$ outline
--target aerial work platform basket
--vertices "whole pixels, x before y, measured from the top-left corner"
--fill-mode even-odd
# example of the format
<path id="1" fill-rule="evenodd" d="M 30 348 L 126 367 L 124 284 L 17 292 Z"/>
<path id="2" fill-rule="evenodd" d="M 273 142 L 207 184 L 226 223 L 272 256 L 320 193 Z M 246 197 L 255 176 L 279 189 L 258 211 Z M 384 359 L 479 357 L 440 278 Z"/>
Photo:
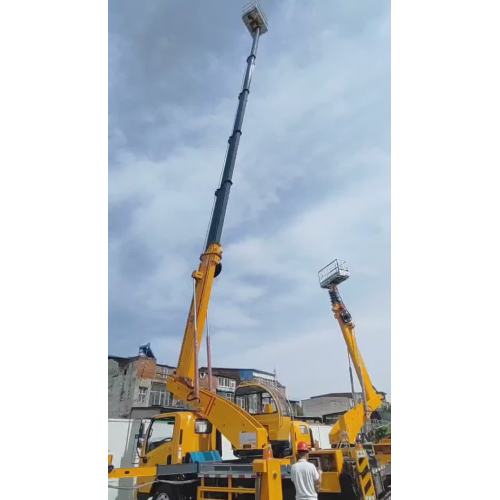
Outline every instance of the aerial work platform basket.
<path id="1" fill-rule="evenodd" d="M 268 31 L 268 24 L 267 19 L 258 1 L 254 1 L 248 3 L 244 5 L 243 10 L 242 18 L 245 25 L 249 31 L 252 36 L 255 31 L 257 27 L 260 29 L 260 36 Z"/>
<path id="2" fill-rule="evenodd" d="M 319 283 L 322 288 L 329 289 L 333 285 L 337 285 L 348 279 L 350 274 L 347 266 L 346 261 L 335 259 L 322 269 L 318 273 Z"/>

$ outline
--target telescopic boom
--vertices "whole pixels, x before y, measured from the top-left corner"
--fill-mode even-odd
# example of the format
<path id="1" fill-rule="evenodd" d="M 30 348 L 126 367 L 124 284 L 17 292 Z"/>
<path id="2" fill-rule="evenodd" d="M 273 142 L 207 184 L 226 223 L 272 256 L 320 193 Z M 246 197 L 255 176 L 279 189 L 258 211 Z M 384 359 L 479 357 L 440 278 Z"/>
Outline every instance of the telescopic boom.
<path id="1" fill-rule="evenodd" d="M 216 243 L 220 244 L 222 231 L 226 212 L 229 195 L 232 183 L 232 178 L 240 139 L 242 132 L 242 125 L 250 88 L 252 74 L 255 63 L 256 56 L 261 29 L 258 26 L 253 34 L 253 42 L 251 52 L 247 59 L 247 65 L 242 89 L 238 97 L 239 100 L 232 133 L 228 140 L 229 146 L 227 152 L 220 186 L 215 193 L 216 199 L 209 230 L 206 245 L 207 250 L 211 244 Z"/>
<path id="2" fill-rule="evenodd" d="M 215 194 L 215 203 L 211 218 L 205 249 L 201 257 L 198 269 L 191 274 L 194 281 L 193 294 L 176 371 L 167 381 L 167 388 L 177 399 L 189 402 L 193 409 L 204 415 L 210 421 L 229 439 L 236 450 L 262 450 L 269 445 L 268 432 L 258 421 L 239 407 L 214 393 L 199 387 L 197 357 L 201 345 L 214 278 L 220 273 L 222 254 L 221 238 L 238 147 L 242 131 L 242 125 L 260 36 L 267 31 L 267 22 L 261 10 L 256 5 L 252 5 L 243 13 L 243 20 L 252 37 L 252 48 L 248 57 L 242 89 L 238 97 L 238 106 L 226 156 L 220 185 Z"/>

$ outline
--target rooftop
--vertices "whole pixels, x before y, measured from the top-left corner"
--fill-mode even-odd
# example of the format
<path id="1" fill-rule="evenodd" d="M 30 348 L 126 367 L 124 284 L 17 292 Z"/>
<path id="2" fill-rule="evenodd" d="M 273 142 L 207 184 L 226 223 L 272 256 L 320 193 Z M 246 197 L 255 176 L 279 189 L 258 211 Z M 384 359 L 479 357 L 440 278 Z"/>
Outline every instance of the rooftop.
<path id="1" fill-rule="evenodd" d="M 352 398 L 352 392 L 339 392 L 335 393 L 329 393 L 313 396 L 312 396 L 308 399 L 314 399 L 326 397 L 345 397 Z M 361 392 L 355 392 L 355 395 L 361 395 Z"/>
<path id="2" fill-rule="evenodd" d="M 217 367 L 212 367 L 212 370 L 221 370 L 233 372 L 249 371 L 254 372 L 258 374 L 263 374 L 274 377 L 276 375 L 273 373 L 258 369 L 252 368 L 239 368 Z M 108 359 L 112 359 L 118 362 L 132 362 L 142 358 L 145 359 L 155 359 L 153 358 L 148 358 L 144 356 L 140 356 L 138 355 L 126 357 L 124 356 L 108 355 Z M 177 367 L 168 364 L 164 364 L 156 362 L 156 366 L 160 367 L 164 367 L 174 369 Z M 208 369 L 205 365 L 204 367 L 200 367 L 200 371 L 207 371 Z"/>
<path id="3" fill-rule="evenodd" d="M 212 370 L 221 370 L 238 372 L 245 371 L 250 371 L 267 375 L 275 377 L 275 373 L 265 371 L 263 370 L 252 368 L 238 368 L 216 367 L 212 367 Z M 202 367 L 199 369 L 205 371 L 209 368 L 205 367 Z"/>
<path id="4" fill-rule="evenodd" d="M 327 393 L 310 397 L 309 399 L 313 399 L 325 397 L 345 397 L 352 398 L 352 392 L 341 392 L 335 393 L 331 392 L 333 393 Z M 360 396 L 363 394 L 360 392 L 355 392 L 355 395 Z M 386 393 L 382 391 L 376 391 L 385 396 Z"/>
<path id="5" fill-rule="evenodd" d="M 123 362 L 129 363 L 135 361 L 139 359 L 153 359 L 155 358 L 150 358 L 143 356 L 136 355 L 127 357 L 111 355 L 108 355 L 108 360 L 111 359 L 116 361 L 120 363 L 125 363 Z M 156 362 L 156 366 L 160 367 L 164 367 L 174 369 L 177 367 L 171 365 L 165 364 L 163 364 Z"/>

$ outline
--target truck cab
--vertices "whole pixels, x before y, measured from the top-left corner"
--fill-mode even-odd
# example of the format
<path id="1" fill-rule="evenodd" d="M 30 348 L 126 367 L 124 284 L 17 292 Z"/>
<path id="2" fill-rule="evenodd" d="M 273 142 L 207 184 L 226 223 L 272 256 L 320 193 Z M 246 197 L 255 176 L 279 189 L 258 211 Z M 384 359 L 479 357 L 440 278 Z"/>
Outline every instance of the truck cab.
<path id="1" fill-rule="evenodd" d="M 217 451 L 217 432 L 210 422 L 195 412 L 187 411 L 176 412 L 159 414 L 152 419 L 149 425 L 144 438 L 139 444 L 140 448 L 140 466 L 146 466 L 165 465 L 185 463 L 191 461 L 191 453 Z M 149 483 L 155 480 L 155 476 L 137 477 L 137 486 L 143 485 L 138 490 L 139 494 L 149 493 L 152 487 Z"/>

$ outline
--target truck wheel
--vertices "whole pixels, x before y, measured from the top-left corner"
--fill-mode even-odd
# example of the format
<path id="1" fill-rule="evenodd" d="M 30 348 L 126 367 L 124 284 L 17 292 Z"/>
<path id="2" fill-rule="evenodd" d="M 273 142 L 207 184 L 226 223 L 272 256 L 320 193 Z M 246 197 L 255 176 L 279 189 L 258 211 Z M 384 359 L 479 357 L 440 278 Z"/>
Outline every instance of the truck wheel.
<path id="1" fill-rule="evenodd" d="M 180 496 L 178 490 L 168 485 L 160 485 L 153 495 L 153 500 L 180 500 Z"/>
<path id="2" fill-rule="evenodd" d="M 164 492 L 159 492 L 153 496 L 153 500 L 171 500 L 168 494 L 169 493 L 162 491 Z"/>

